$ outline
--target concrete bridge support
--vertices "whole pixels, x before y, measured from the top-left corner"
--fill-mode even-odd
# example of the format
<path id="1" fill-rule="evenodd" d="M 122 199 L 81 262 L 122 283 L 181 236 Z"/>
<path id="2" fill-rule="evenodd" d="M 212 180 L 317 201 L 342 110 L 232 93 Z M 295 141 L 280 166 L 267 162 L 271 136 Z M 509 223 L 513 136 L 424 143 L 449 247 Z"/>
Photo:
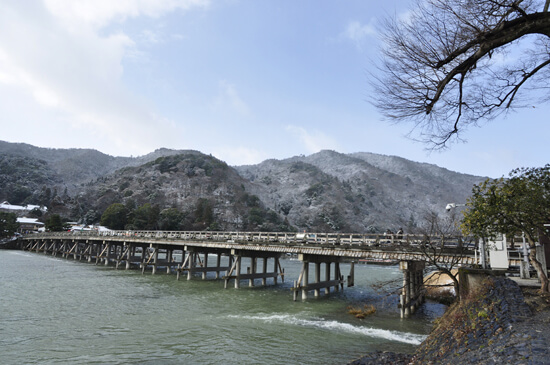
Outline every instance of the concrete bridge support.
<path id="1" fill-rule="evenodd" d="M 302 268 L 298 280 L 294 282 L 293 291 L 293 298 L 295 302 L 298 296 L 298 292 L 301 291 L 303 300 L 307 299 L 308 291 L 314 290 L 314 296 L 316 297 L 320 296 L 321 289 L 324 289 L 325 294 L 329 294 L 331 286 L 336 291 L 343 290 L 344 286 L 344 279 L 340 269 L 340 257 L 299 254 L 299 260 L 302 261 Z M 314 283 L 309 283 L 309 264 L 314 263 Z M 325 263 L 325 276 L 324 281 L 321 281 L 321 265 Z M 334 262 L 334 279 L 331 280 L 331 266 Z M 352 270 L 349 277 L 353 282 L 353 270 Z"/>
<path id="2" fill-rule="evenodd" d="M 400 303 L 399 305 L 401 314 L 401 318 L 406 318 L 413 314 L 416 310 L 425 300 L 424 295 L 425 294 L 424 287 L 424 283 L 423 279 L 424 275 L 425 262 L 421 261 L 400 261 L 400 268 L 403 273 L 403 284 L 402 293 L 400 296 Z"/>

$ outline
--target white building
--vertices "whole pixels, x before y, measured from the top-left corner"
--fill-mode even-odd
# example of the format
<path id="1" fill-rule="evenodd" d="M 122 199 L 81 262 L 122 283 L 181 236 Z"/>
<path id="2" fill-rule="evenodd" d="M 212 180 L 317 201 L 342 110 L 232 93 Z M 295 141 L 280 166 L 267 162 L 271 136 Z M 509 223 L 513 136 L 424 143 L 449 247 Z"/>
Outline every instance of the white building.
<path id="1" fill-rule="evenodd" d="M 0 211 L 4 211 L 9 213 L 24 214 L 29 212 L 33 210 L 34 209 L 39 209 L 44 213 L 48 212 L 47 211 L 47 207 L 44 206 L 32 205 L 29 204 L 24 206 L 17 205 L 13 205 L 6 201 L 0 203 Z"/>
<path id="2" fill-rule="evenodd" d="M 21 218 L 17 218 L 17 223 L 21 224 L 20 225 L 19 231 L 22 233 L 33 232 L 37 232 L 44 231 L 45 229 L 45 224 L 41 222 L 37 221 L 39 220 L 35 218 L 19 217 Z"/>

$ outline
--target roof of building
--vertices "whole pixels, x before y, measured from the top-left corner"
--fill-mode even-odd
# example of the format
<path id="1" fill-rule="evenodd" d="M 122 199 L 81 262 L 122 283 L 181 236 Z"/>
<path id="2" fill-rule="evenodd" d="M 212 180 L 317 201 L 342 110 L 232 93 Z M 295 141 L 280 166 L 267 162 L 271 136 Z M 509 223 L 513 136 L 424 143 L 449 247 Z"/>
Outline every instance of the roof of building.
<path id="1" fill-rule="evenodd" d="M 17 218 L 17 223 L 32 224 L 39 225 L 43 225 L 45 224 L 37 220 L 39 219 L 34 218 L 20 217 L 21 218 Z"/>
<path id="2" fill-rule="evenodd" d="M 24 206 L 10 204 L 8 201 L 3 201 L 5 202 L 0 203 L 0 209 L 11 210 L 22 210 L 29 211 L 35 209 L 39 209 L 43 211 L 47 211 L 47 207 L 43 206 L 35 205 L 28 204 Z"/>

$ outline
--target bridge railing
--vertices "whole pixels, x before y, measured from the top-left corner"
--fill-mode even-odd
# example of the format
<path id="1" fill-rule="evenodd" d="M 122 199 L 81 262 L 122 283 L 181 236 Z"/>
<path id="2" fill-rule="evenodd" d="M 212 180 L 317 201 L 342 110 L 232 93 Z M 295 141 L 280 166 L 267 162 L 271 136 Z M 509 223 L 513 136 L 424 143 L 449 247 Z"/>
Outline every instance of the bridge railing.
<path id="1" fill-rule="evenodd" d="M 69 232 L 48 232 L 35 234 L 31 236 L 56 237 L 125 237 L 136 240 L 142 238 L 158 240 L 193 240 L 235 243 L 258 243 L 267 244 L 272 243 L 294 245 L 344 245 L 352 247 L 357 246 L 415 246 L 430 242 L 447 247 L 456 247 L 471 241 L 462 237 L 427 237 L 426 235 L 398 234 L 387 235 L 383 234 L 339 233 L 255 232 L 221 231 L 154 231 L 110 230 L 106 231 L 84 230 L 80 231 L 76 230 Z"/>

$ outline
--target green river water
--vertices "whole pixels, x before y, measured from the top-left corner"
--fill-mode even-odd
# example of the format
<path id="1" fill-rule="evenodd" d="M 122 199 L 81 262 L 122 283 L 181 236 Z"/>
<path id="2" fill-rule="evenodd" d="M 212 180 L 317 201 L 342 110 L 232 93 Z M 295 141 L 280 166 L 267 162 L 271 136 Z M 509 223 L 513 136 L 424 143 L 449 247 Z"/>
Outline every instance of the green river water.
<path id="1" fill-rule="evenodd" d="M 293 302 L 290 288 L 299 275 L 301 262 L 289 259 L 280 261 L 286 272 L 285 282 L 274 285 L 249 287 L 247 281 L 242 281 L 240 289 L 223 289 L 223 281 L 196 277 L 189 281 L 171 274 L 123 270 L 35 253 L 0 250 L 0 364 L 344 364 L 368 352 L 380 350 L 403 352 L 412 352 L 430 330 L 433 319 L 442 314 L 444 309 L 440 304 L 428 303 L 411 319 L 400 320 L 396 295 L 388 295 L 392 287 L 380 292 L 373 290 L 371 285 L 402 277 L 396 266 L 355 265 L 355 286 L 329 295 Z M 347 313 L 347 306 L 371 303 L 378 309 L 375 315 L 359 320 Z M 341 264 L 343 275 L 349 274 L 349 264 Z"/>

